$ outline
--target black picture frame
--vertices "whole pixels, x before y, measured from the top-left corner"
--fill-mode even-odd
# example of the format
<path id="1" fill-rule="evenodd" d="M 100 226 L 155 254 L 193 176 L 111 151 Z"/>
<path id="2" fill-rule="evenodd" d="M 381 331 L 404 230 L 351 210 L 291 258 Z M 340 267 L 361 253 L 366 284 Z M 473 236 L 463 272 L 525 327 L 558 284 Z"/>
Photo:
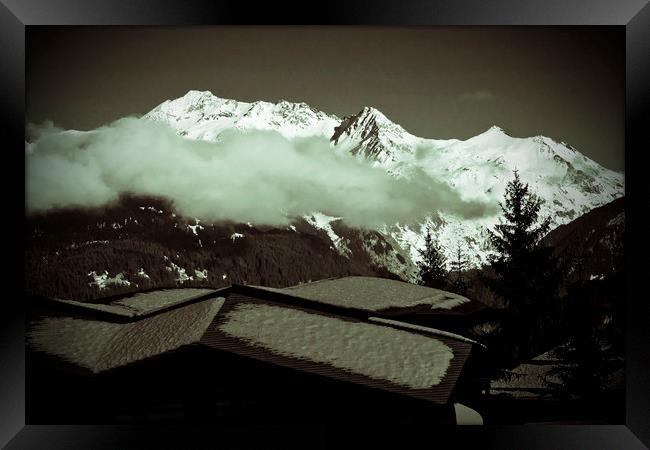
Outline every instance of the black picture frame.
<path id="1" fill-rule="evenodd" d="M 641 209 L 637 205 L 643 195 L 639 190 L 640 158 L 647 144 L 643 134 L 649 124 L 650 24 L 650 7 L 647 0 L 550 0 L 542 1 L 526 0 L 386 1 L 355 1 L 324 4 L 315 9 L 311 4 L 285 5 L 274 2 L 258 5 L 247 2 L 196 0 L 0 0 L 0 16 L 2 119 L 6 145 L 3 151 L 17 159 L 9 162 L 5 173 L 21 174 L 16 168 L 24 164 L 23 152 L 25 107 L 25 35 L 27 27 L 38 25 L 218 25 L 226 24 L 387 25 L 409 26 L 456 25 L 612 25 L 626 27 L 626 241 L 626 308 L 627 312 L 626 425 L 591 425 L 483 427 L 462 427 L 430 430 L 375 429 L 352 427 L 342 430 L 317 424 L 306 426 L 239 425 L 235 426 L 59 426 L 25 425 L 24 337 L 23 286 L 23 252 L 17 247 L 7 278 L 2 317 L 3 323 L 0 329 L 1 374 L 0 393 L 0 444 L 9 448 L 151 448 L 250 447 L 261 441 L 265 446 L 317 448 L 357 443 L 364 446 L 397 443 L 402 447 L 418 435 L 430 443 L 439 443 L 444 437 L 456 447 L 532 449 L 543 448 L 635 449 L 650 447 L 650 392 L 647 371 L 650 361 L 648 325 L 649 301 L 639 294 L 641 249 L 634 240 L 639 232 Z M 4 176 L 6 241 L 23 235 L 22 223 L 13 215 L 24 213 L 24 197 L 16 193 L 16 179 Z M 344 434 L 353 431 L 352 440 Z"/>

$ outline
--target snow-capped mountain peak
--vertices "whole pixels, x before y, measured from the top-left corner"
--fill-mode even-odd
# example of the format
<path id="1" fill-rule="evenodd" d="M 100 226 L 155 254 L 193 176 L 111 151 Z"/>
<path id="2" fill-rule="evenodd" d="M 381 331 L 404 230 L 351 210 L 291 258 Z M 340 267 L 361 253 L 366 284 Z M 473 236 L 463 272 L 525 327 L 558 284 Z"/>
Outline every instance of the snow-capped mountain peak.
<path id="1" fill-rule="evenodd" d="M 271 130 L 276 131 L 288 138 L 301 137 L 321 136 L 329 139 L 340 120 L 336 117 L 313 108 L 303 102 L 297 103 L 281 100 L 276 103 L 264 101 L 256 101 L 251 103 L 217 97 L 209 91 L 191 90 L 180 98 L 165 101 L 143 116 L 143 119 L 168 123 L 178 134 L 187 138 L 214 141 L 221 132 L 230 129 L 245 131 L 252 130 Z"/>
<path id="2" fill-rule="evenodd" d="M 408 134 L 401 126 L 388 119 L 382 112 L 375 108 L 366 106 L 361 111 L 354 115 L 346 117 L 337 128 L 332 137 L 332 141 L 339 143 L 341 139 L 355 137 L 365 138 L 372 133 L 392 133 L 399 137 Z"/>
<path id="3" fill-rule="evenodd" d="M 379 110 L 373 107 L 369 106 L 364 106 L 360 112 L 356 116 L 363 121 L 373 121 L 380 124 L 391 126 L 398 126 L 391 121 Z"/>
<path id="4" fill-rule="evenodd" d="M 624 195 L 624 175 L 601 166 L 583 155 L 570 145 L 541 135 L 530 137 L 513 137 L 497 124 L 473 137 L 463 140 L 453 139 L 441 140 L 420 138 L 409 133 L 373 108 L 364 108 L 359 114 L 344 119 L 333 135 L 332 142 L 339 151 L 348 151 L 398 177 L 410 178 L 414 173 L 426 173 L 433 180 L 446 183 L 458 192 L 462 198 L 496 205 L 502 200 L 507 182 L 512 179 L 514 169 L 518 169 L 521 179 L 543 200 L 542 215 L 551 217 L 553 227 L 566 223 L 597 207 Z M 460 246 L 473 256 L 473 264 L 486 263 L 488 252 L 484 231 L 495 226 L 499 209 L 495 207 L 495 215 L 469 220 L 441 211 L 432 211 L 428 220 L 414 228 L 405 225 L 384 230 L 407 250 L 415 261 L 419 258 L 417 248 L 422 245 L 422 236 L 427 227 L 433 227 L 449 258 L 453 256 L 453 251 Z"/>
<path id="5" fill-rule="evenodd" d="M 334 151 L 350 153 L 398 177 L 409 178 L 415 173 L 428 175 L 433 181 L 447 184 L 466 200 L 476 200 L 494 205 L 495 215 L 469 220 L 441 211 L 432 211 L 424 223 L 398 226 L 387 225 L 383 232 L 394 238 L 416 261 L 424 230 L 431 225 L 450 258 L 460 245 L 472 256 L 475 264 L 485 263 L 489 250 L 486 245 L 485 230 L 494 226 L 498 218 L 498 202 L 502 201 L 506 184 L 512 177 L 512 169 L 517 169 L 523 182 L 528 183 L 531 189 L 544 200 L 542 216 L 551 216 L 553 227 L 566 223 L 595 208 L 624 195 L 624 175 L 605 168 L 585 156 L 568 144 L 544 136 L 514 137 L 497 124 L 473 137 L 466 139 L 431 139 L 414 136 L 374 107 L 366 106 L 356 114 L 341 119 L 313 108 L 303 102 L 298 103 L 282 100 L 275 103 L 264 101 L 249 103 L 216 97 L 208 91 L 190 91 L 182 97 L 164 102 L 143 118 L 169 123 L 181 135 L 192 139 L 215 140 L 223 130 L 274 130 L 289 138 L 315 136 L 329 138 Z"/>
<path id="6" fill-rule="evenodd" d="M 399 153 L 403 151 L 410 153 L 421 139 L 408 133 L 403 127 L 387 118 L 382 112 L 375 108 L 366 106 L 356 115 L 346 117 L 336 129 L 331 138 L 332 143 L 338 148 L 363 158 L 376 161 L 380 163 L 388 163 L 399 159 Z"/>
<path id="7" fill-rule="evenodd" d="M 512 138 L 509 134 L 505 132 L 503 128 L 497 125 L 492 125 L 489 129 L 469 139 L 488 141 L 493 140 Z"/>
<path id="8" fill-rule="evenodd" d="M 483 149 L 494 148 L 499 148 L 510 147 L 520 142 L 522 138 L 514 137 L 508 133 L 501 127 L 497 125 L 493 125 L 485 131 L 467 139 L 458 142 L 459 146 L 468 148 L 470 147 L 474 150 L 479 151 Z"/>

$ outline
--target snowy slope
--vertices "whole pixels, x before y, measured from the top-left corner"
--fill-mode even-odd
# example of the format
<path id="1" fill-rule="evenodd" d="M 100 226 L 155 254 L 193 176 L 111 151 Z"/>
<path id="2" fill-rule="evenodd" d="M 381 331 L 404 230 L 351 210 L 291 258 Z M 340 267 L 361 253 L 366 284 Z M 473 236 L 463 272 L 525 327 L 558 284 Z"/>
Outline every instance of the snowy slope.
<path id="1" fill-rule="evenodd" d="M 288 138 L 312 136 L 329 137 L 334 151 L 349 152 L 373 165 L 382 167 L 394 176 L 410 178 L 416 172 L 423 172 L 434 180 L 444 182 L 458 191 L 463 199 L 484 201 L 494 206 L 494 213 L 480 218 L 468 220 L 444 211 L 433 211 L 422 224 L 387 224 L 379 231 L 392 237 L 416 261 L 426 227 L 433 227 L 450 260 L 458 246 L 462 246 L 474 265 L 485 263 L 489 252 L 486 241 L 486 228 L 495 226 L 499 217 L 498 203 L 502 200 L 506 184 L 512 177 L 512 169 L 518 169 L 521 177 L 544 201 L 541 214 L 551 216 L 553 228 L 569 222 L 591 210 L 624 195 L 624 174 L 609 170 L 589 159 L 568 144 L 542 136 L 519 138 L 511 136 L 495 125 L 479 135 L 465 140 L 451 139 L 445 140 L 427 139 L 412 135 L 375 108 L 365 107 L 358 114 L 341 119 L 314 109 L 305 104 L 282 101 L 277 103 L 261 102 L 248 103 L 219 98 L 208 92 L 191 91 L 181 98 L 165 101 L 142 118 L 169 123 L 181 135 L 192 139 L 215 140 L 223 130 L 275 130 Z M 341 253 L 348 253 L 335 234 L 327 229 L 333 244 Z M 325 229 L 329 227 L 329 221 L 318 221 L 316 216 L 310 216 L 314 226 Z"/>
<path id="2" fill-rule="evenodd" d="M 436 180 L 443 181 L 457 190 L 463 199 L 483 201 L 496 206 L 503 198 L 506 184 L 512 177 L 512 169 L 518 169 L 521 178 L 545 201 L 541 213 L 551 217 L 553 228 L 571 221 L 591 210 L 624 195 L 624 175 L 605 168 L 584 156 L 568 144 L 556 142 L 550 138 L 542 136 L 523 138 L 512 137 L 495 125 L 483 133 L 466 140 L 438 140 L 421 138 L 410 134 L 374 108 L 364 108 L 359 114 L 344 119 L 333 135 L 332 142 L 338 150 L 348 151 L 397 176 L 409 178 L 415 171 L 421 170 Z M 499 212 L 496 208 L 494 214 L 478 219 L 468 220 L 443 211 L 433 213 L 424 223 L 406 226 L 386 226 L 382 231 L 389 234 L 406 249 L 414 260 L 418 259 L 417 248 L 423 245 L 423 237 L 426 228 L 431 225 L 450 258 L 459 244 L 470 255 L 474 265 L 487 262 L 486 228 L 496 225 Z"/>
<path id="3" fill-rule="evenodd" d="M 342 219 L 341 218 L 329 216 L 318 212 L 303 217 L 307 222 L 315 228 L 325 232 L 333 244 L 333 246 L 342 256 L 349 256 L 351 252 L 346 243 L 344 238 L 338 236 L 332 227 L 331 223 Z"/>
<path id="4" fill-rule="evenodd" d="M 233 129 L 245 131 L 250 130 L 275 130 L 287 138 L 317 136 L 329 138 L 341 119 L 317 110 L 304 103 L 293 103 L 283 100 L 276 103 L 261 101 L 250 103 L 220 98 L 207 91 L 199 91 L 191 90 L 184 96 L 174 100 L 167 100 L 143 116 L 144 119 L 168 123 L 176 130 L 177 134 L 193 139 L 213 141 L 225 130 Z"/>

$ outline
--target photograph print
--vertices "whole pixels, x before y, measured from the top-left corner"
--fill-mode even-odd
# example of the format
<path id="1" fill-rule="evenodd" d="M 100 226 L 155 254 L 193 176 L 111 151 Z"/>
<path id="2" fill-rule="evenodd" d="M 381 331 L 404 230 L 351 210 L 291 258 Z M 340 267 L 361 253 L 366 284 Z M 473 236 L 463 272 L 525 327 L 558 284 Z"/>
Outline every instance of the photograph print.
<path id="1" fill-rule="evenodd" d="M 25 216 L 26 344 L 26 420 L 27 424 L 252 423 L 290 422 L 485 425 L 538 424 L 625 424 L 624 224 L 625 33 L 620 27 L 279 27 L 243 26 L 170 27 L 30 26 L 26 32 Z"/>

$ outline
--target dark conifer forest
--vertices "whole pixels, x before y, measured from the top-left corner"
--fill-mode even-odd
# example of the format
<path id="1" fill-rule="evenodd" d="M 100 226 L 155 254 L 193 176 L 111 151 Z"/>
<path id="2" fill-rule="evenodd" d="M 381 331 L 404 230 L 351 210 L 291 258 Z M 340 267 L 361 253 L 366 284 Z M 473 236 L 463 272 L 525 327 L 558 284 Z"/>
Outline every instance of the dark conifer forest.
<path id="1" fill-rule="evenodd" d="M 26 224 L 26 283 L 28 294 L 48 296 L 85 301 L 113 295 L 155 288 L 203 286 L 217 288 L 235 283 L 282 287 L 319 279 L 352 275 L 365 275 L 398 278 L 386 268 L 375 265 L 364 248 L 364 243 L 371 241 L 373 254 L 394 252 L 393 247 L 376 232 L 360 232 L 337 224 L 337 233 L 345 237 L 352 256 L 346 257 L 335 250 L 326 234 L 302 220 L 295 223 L 295 229 L 254 226 L 229 223 L 200 226 L 195 235 L 190 226 L 196 221 L 176 216 L 171 205 L 164 200 L 148 198 L 122 198 L 118 204 L 98 210 L 67 209 L 28 218 Z M 99 289 L 91 272 L 113 278 L 120 274 L 131 284 L 109 283 Z M 195 273 L 205 271 L 205 278 Z M 185 277 L 178 272 L 184 269 Z"/>

